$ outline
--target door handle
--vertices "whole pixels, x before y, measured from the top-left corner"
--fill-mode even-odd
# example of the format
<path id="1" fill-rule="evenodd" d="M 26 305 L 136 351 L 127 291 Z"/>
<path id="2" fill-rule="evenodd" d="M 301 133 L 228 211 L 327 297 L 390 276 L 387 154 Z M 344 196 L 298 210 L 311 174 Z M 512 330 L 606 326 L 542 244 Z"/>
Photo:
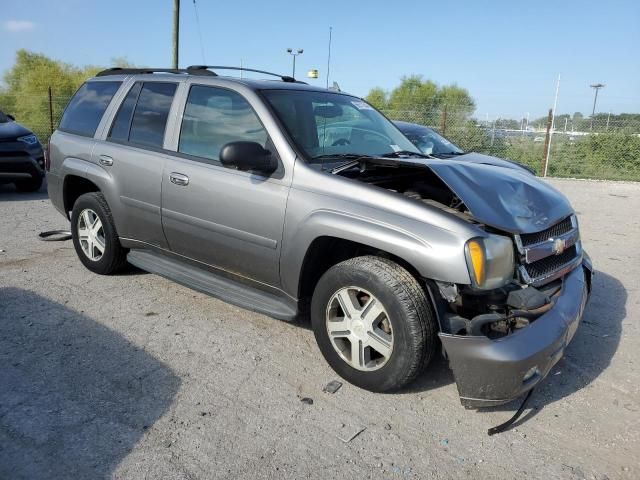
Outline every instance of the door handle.
<path id="1" fill-rule="evenodd" d="M 99 155 L 99 163 L 104 166 L 112 166 L 113 164 L 113 158 L 107 155 Z"/>
<path id="2" fill-rule="evenodd" d="M 169 173 L 170 181 L 173 183 L 179 186 L 187 186 L 189 183 L 189 177 L 183 174 L 175 172 Z"/>

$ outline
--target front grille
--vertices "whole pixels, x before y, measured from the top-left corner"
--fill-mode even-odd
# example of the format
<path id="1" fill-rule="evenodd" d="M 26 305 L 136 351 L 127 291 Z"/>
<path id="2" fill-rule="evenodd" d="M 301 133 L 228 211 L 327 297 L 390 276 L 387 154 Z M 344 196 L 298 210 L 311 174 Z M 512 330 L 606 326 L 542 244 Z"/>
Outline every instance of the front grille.
<path id="1" fill-rule="evenodd" d="M 568 217 L 558 223 L 540 232 L 525 234 L 520 235 L 521 242 L 524 247 L 540 243 L 564 234 L 572 230 L 573 228 L 571 217 Z"/>
<path id="2" fill-rule="evenodd" d="M 529 264 L 525 264 L 524 267 L 528 275 L 533 279 L 541 277 L 545 277 L 553 273 L 576 259 L 577 251 L 575 244 L 559 255 L 550 256 Z"/>

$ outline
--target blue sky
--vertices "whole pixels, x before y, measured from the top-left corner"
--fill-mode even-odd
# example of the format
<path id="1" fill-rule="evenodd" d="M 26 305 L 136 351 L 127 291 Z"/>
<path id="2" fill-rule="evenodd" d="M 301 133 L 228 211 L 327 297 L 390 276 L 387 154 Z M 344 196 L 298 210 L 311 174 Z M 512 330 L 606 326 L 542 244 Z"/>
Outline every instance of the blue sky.
<path id="1" fill-rule="evenodd" d="M 454 83 L 468 89 L 477 102 L 477 115 L 520 117 L 528 112 L 534 117 L 543 115 L 552 104 L 556 79 L 561 74 L 558 113 L 590 112 L 594 94 L 588 85 L 597 81 L 607 84 L 597 99 L 599 112 L 640 112 L 640 0 L 524 2 L 520 1 L 332 1 L 243 1 L 197 0 L 207 64 L 245 65 L 289 74 L 292 62 L 285 48 L 304 48 L 304 54 L 298 57 L 297 76 L 314 67 L 320 71 L 320 80 L 312 81 L 324 86 L 329 25 L 333 27 L 331 81 L 336 80 L 344 91 L 364 96 L 374 86 L 391 89 L 403 74 L 420 74 L 441 84 Z M 0 0 L 0 73 L 11 67 L 16 49 L 24 48 L 78 65 L 91 64 L 108 65 L 112 57 L 124 57 L 138 65 L 168 66 L 171 58 L 171 28 L 172 0 Z M 203 62 L 195 20 L 193 0 L 182 0 L 181 37 L 181 66 Z"/>

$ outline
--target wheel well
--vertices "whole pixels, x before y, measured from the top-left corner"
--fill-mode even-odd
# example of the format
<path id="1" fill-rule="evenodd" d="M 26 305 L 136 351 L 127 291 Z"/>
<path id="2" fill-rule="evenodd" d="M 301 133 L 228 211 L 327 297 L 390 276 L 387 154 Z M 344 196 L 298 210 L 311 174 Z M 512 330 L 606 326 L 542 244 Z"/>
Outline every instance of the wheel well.
<path id="1" fill-rule="evenodd" d="M 314 240 L 309 247 L 304 259 L 299 281 L 298 294 L 303 305 L 308 305 L 316 285 L 321 276 L 330 268 L 338 263 L 353 257 L 367 255 L 374 255 L 390 259 L 403 267 L 416 278 L 421 279 L 420 275 L 414 267 L 403 259 L 385 251 L 363 244 L 339 238 L 324 236 Z"/>
<path id="2" fill-rule="evenodd" d="M 85 178 L 74 175 L 68 175 L 64 181 L 63 191 L 65 212 L 71 211 L 76 200 L 85 193 L 101 191 L 96 184 Z"/>

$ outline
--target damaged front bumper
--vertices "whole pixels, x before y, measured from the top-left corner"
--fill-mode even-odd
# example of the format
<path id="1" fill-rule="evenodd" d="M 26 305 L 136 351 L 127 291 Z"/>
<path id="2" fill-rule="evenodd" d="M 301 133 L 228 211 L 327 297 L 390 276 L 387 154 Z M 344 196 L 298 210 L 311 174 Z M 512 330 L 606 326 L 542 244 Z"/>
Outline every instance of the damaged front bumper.
<path id="1" fill-rule="evenodd" d="M 456 381 L 461 401 L 464 406 L 473 408 L 503 404 L 515 399 L 532 388 L 542 380 L 562 356 L 566 347 L 575 334 L 590 293 L 592 270 L 591 264 L 586 254 L 581 265 L 573 270 L 564 277 L 561 291 L 555 301 L 553 308 L 536 319 L 531 325 L 505 337 L 493 340 L 484 336 L 465 336 L 443 333 L 439 334 L 443 347 Z"/>

